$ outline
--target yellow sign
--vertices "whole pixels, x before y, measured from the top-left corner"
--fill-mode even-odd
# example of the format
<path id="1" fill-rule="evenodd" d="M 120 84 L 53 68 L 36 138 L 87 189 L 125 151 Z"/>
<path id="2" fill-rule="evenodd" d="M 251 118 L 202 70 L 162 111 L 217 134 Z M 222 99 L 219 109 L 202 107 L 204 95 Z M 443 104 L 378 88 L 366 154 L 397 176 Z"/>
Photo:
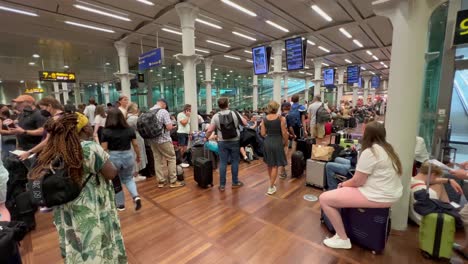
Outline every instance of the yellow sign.
<path id="1" fill-rule="evenodd" d="M 60 72 L 44 71 L 40 71 L 39 73 L 39 77 L 40 81 L 44 81 L 61 82 L 73 83 L 76 81 L 76 77 L 75 73 Z"/>
<path id="2" fill-rule="evenodd" d="M 467 44 L 468 42 L 468 10 L 462 10 L 457 13 L 457 17 L 456 26 L 454 34 L 454 45 L 458 45 Z"/>
<path id="3" fill-rule="evenodd" d="M 27 94 L 42 93 L 44 92 L 44 89 L 42 88 L 29 88 L 25 90 L 26 95 Z"/>

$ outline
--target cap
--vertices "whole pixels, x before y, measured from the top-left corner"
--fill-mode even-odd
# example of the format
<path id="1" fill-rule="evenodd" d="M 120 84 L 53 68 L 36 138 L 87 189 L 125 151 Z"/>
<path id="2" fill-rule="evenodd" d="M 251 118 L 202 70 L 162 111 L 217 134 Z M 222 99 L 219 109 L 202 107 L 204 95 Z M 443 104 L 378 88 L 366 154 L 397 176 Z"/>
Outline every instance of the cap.
<path id="1" fill-rule="evenodd" d="M 35 100 L 32 96 L 28 95 L 21 95 L 19 96 L 15 99 L 11 100 L 14 102 L 30 102 L 34 103 L 35 101 Z"/>
<path id="2" fill-rule="evenodd" d="M 77 115 L 77 123 L 76 127 L 79 133 L 88 123 L 88 118 L 84 115 L 78 112 L 74 113 Z"/>
<path id="3" fill-rule="evenodd" d="M 285 102 L 281 104 L 281 109 L 288 108 L 292 107 L 291 106 L 290 102 Z"/>

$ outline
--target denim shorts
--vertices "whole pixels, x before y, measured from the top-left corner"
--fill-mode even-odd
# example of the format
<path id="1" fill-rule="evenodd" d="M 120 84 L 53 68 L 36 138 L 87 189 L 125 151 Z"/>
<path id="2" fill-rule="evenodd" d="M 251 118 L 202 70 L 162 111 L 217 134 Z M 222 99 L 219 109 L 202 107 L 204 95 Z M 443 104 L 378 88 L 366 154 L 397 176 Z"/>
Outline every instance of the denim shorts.
<path id="1" fill-rule="evenodd" d="M 184 133 L 177 133 L 178 139 L 178 145 L 181 146 L 187 146 L 188 144 L 188 134 Z"/>

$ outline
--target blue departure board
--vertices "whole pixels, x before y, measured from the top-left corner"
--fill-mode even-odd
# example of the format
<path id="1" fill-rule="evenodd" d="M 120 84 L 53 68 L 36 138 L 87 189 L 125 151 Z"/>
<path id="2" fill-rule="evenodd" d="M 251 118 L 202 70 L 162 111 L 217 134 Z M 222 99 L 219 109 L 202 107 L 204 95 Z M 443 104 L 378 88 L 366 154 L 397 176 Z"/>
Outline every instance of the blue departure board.
<path id="1" fill-rule="evenodd" d="M 359 65 L 356 65 L 352 66 L 348 66 L 347 69 L 347 84 L 349 85 L 353 85 L 359 83 L 360 71 L 360 67 Z"/>
<path id="2" fill-rule="evenodd" d="M 304 65 L 305 53 L 302 37 L 298 37 L 294 38 L 285 40 L 286 60 L 287 69 L 288 71 L 304 69 Z"/>
<path id="3" fill-rule="evenodd" d="M 325 68 L 323 72 L 324 86 L 330 86 L 334 85 L 335 79 L 335 69 L 333 68 L 327 68 L 326 70 Z"/>

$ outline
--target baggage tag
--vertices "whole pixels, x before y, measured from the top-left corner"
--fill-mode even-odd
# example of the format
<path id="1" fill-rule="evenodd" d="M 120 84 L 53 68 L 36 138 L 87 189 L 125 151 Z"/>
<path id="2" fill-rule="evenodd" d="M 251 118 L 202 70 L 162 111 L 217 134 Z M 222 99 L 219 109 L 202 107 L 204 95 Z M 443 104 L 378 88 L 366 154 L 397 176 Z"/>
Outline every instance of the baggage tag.
<path id="1" fill-rule="evenodd" d="M 458 203 L 454 202 L 450 202 L 450 203 L 455 209 L 459 209 L 461 207 Z"/>

